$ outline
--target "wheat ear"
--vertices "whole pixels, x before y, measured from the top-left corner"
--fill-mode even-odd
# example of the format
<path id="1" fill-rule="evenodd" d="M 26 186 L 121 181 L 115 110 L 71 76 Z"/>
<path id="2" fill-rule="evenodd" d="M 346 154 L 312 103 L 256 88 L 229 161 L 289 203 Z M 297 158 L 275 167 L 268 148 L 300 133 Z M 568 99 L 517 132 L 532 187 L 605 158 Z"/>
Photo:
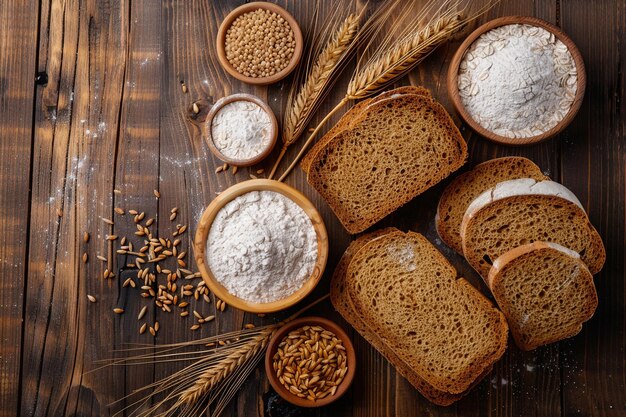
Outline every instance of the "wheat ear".
<path id="1" fill-rule="evenodd" d="M 290 95 L 287 104 L 287 109 L 284 117 L 283 130 L 283 146 L 277 160 L 274 165 L 268 178 L 272 178 L 288 147 L 296 141 L 309 122 L 325 93 L 325 89 L 331 84 L 333 75 L 352 44 L 358 31 L 360 15 L 355 13 L 348 16 L 334 33 L 317 58 L 314 65 L 308 73 L 304 83 L 295 97 Z"/>
<path id="2" fill-rule="evenodd" d="M 377 55 L 363 68 L 355 73 L 348 86 L 346 98 L 351 100 L 365 98 L 379 91 L 399 77 L 403 75 L 419 63 L 443 42 L 447 40 L 465 24 L 460 14 L 451 16 L 442 16 L 422 29 L 402 40 L 389 49 Z"/>
<path id="3" fill-rule="evenodd" d="M 273 325 L 264 330 L 257 336 L 223 359 L 218 365 L 209 367 L 206 371 L 201 374 L 195 383 L 180 394 L 175 407 L 186 404 L 193 404 L 202 398 L 207 393 L 213 389 L 221 382 L 227 378 L 238 368 L 265 348 L 274 332 L 278 329 L 278 325 Z"/>

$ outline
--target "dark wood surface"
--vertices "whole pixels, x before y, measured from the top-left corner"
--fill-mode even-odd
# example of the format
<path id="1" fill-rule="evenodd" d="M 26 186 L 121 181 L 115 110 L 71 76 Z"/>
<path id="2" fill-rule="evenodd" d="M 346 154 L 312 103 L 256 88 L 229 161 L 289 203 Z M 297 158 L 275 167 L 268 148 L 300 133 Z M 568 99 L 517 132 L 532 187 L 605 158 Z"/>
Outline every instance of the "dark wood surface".
<path id="1" fill-rule="evenodd" d="M 145 303 L 136 290 L 121 289 L 121 279 L 102 280 L 103 264 L 94 258 L 107 252 L 104 235 L 133 233 L 133 222 L 119 222 L 113 229 L 99 219 L 113 217 L 113 207 L 137 208 L 157 217 L 159 230 L 170 229 L 169 209 L 179 206 L 181 222 L 189 222 L 192 232 L 202 210 L 220 190 L 248 178 L 252 170 L 243 168 L 235 175 L 213 173 L 220 162 L 209 153 L 189 109 L 199 99 L 203 112 L 212 101 L 234 92 L 252 93 L 267 101 L 279 117 L 283 113 L 291 78 L 269 87 L 245 86 L 226 74 L 218 65 L 213 42 L 221 19 L 241 1 L 55 0 L 4 0 L 0 2 L 0 374 L 0 416 L 109 416 L 119 409 L 108 405 L 135 389 L 178 369 L 178 365 L 164 364 L 134 368 L 113 367 L 94 372 L 95 361 L 111 357 L 112 351 L 133 343 L 163 343 L 178 342 L 242 327 L 244 323 L 271 323 L 277 316 L 261 318 L 229 308 L 201 332 L 189 331 L 190 321 L 151 308 L 148 320 L 161 322 L 159 336 L 139 335 L 136 314 Z M 493 145 L 463 127 L 470 151 L 469 166 L 500 155 L 524 155 L 534 160 L 547 174 L 575 191 L 607 246 L 607 261 L 596 282 L 600 302 L 597 312 L 577 337 L 524 354 L 512 345 L 492 373 L 465 398 L 447 409 L 428 404 L 365 340 L 354 334 L 359 366 L 353 389 L 335 405 L 316 411 L 316 415 L 367 416 L 626 416 L 625 227 L 626 164 L 623 66 L 626 61 L 625 1 L 544 0 L 528 1 L 504 0 L 477 23 L 496 17 L 514 14 L 537 16 L 561 27 L 577 44 L 585 60 L 588 76 L 587 91 L 581 110 L 569 128 L 553 140 L 529 147 L 515 148 Z M 437 244 L 472 283 L 486 290 L 466 263 L 438 242 L 433 223 L 436 203 L 445 181 L 377 224 L 420 231 Z M 327 292 L 329 275 L 350 239 L 320 197 L 308 185 L 298 169 L 286 181 L 303 192 L 320 208 L 331 238 L 328 272 L 310 300 Z M 401 82 L 426 86 L 452 112 L 444 84 L 447 66 L 461 38 L 439 49 Z M 260 367 L 223 415 L 262 415 L 261 396 L 269 387 Z M 306 29 L 311 24 L 313 0 L 279 0 Z M 344 75 L 318 115 L 318 119 L 338 100 L 349 74 Z M 312 311 L 342 322 L 327 303 Z M 42 71 L 48 75 L 47 85 L 35 85 L 35 73 Z M 320 1 L 322 16 L 336 6 L 334 1 Z M 127 309 L 123 316 L 111 313 L 116 305 Z M 87 245 L 81 238 L 86 230 L 93 236 Z M 91 260 L 84 265 L 80 257 L 87 250 Z M 98 303 L 88 303 L 87 293 L 98 297 Z M 190 92 L 183 95 L 180 82 L 185 82 Z M 295 145 L 285 159 L 290 160 L 298 149 Z M 208 315 L 215 307 L 211 303 L 203 307 Z M 159 189 L 163 197 L 155 199 L 152 190 Z M 261 166 L 269 168 L 276 153 Z"/>

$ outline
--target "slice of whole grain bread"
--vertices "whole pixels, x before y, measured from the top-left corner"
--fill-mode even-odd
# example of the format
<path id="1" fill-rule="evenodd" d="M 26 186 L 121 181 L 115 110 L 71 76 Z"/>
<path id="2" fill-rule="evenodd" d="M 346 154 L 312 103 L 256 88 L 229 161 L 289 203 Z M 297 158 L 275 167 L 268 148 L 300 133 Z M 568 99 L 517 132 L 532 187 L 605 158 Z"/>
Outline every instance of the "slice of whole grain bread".
<path id="1" fill-rule="evenodd" d="M 324 198 L 349 233 L 354 234 L 361 232 L 449 175 L 463 164 L 467 155 L 466 143 L 445 109 L 431 98 L 415 94 L 399 94 L 369 105 L 360 115 L 357 123 L 337 133 L 313 158 L 307 180 Z"/>
<path id="2" fill-rule="evenodd" d="M 484 375 L 503 354 L 507 346 L 508 328 L 504 316 L 481 294 L 465 280 L 457 277 L 457 272 L 436 248 L 421 235 L 416 233 L 392 232 L 373 240 L 362 247 L 353 257 L 346 274 L 346 287 L 354 312 L 367 326 L 371 333 L 378 335 L 382 342 L 429 385 L 440 391 L 456 394 L 463 394 Z"/>
<path id="3" fill-rule="evenodd" d="M 360 115 L 369 105 L 379 101 L 396 95 L 405 94 L 416 94 L 430 97 L 430 91 L 424 87 L 406 86 L 384 92 L 375 97 L 361 101 L 353 106 L 349 111 L 345 113 L 335 126 L 328 131 L 309 151 L 302 159 L 300 163 L 301 168 L 308 174 L 311 162 L 318 151 L 328 144 L 333 137 L 339 132 L 344 130 L 360 120 Z"/>
<path id="4" fill-rule="evenodd" d="M 458 176 L 445 188 L 439 201 L 435 222 L 438 234 L 445 243 L 459 253 L 463 254 L 462 241 L 460 235 L 460 228 L 466 209 L 475 198 L 498 183 L 503 181 L 521 178 L 532 178 L 539 181 L 550 179 L 541 172 L 540 168 L 530 160 L 522 157 L 503 157 L 490 160 L 479 164 L 471 170 Z"/>
<path id="5" fill-rule="evenodd" d="M 344 253 L 337 266 L 331 279 L 330 296 L 332 304 L 335 308 L 350 325 L 395 367 L 398 372 L 425 397 L 430 401 L 438 405 L 447 406 L 462 398 L 464 394 L 452 394 L 435 389 L 417 374 L 392 351 L 382 341 L 377 335 L 369 330 L 366 324 L 354 313 L 348 296 L 345 279 L 347 270 L 353 256 L 366 244 L 377 238 L 393 232 L 399 232 L 394 228 L 385 228 L 361 236 L 352 242 Z M 487 372 L 491 371 L 490 367 Z"/>
<path id="6" fill-rule="evenodd" d="M 529 350 L 574 336 L 581 331 L 583 323 L 592 317 L 596 309 L 598 301 L 592 275 L 578 253 L 555 243 L 535 242 L 512 249 L 497 258 L 489 271 L 488 284 L 500 308 L 506 317 L 514 339 L 520 349 Z"/>
<path id="7" fill-rule="evenodd" d="M 470 264 L 486 280 L 493 261 L 508 250 L 536 241 L 543 241 L 557 243 L 578 252 L 592 274 L 599 272 L 605 261 L 605 251 L 601 238 L 590 222 L 582 206 L 574 194 L 561 184 L 551 181 L 538 181 L 528 178 L 502 182 L 482 194 L 473 201 L 467 209 L 461 225 L 461 233 L 464 256 Z"/>

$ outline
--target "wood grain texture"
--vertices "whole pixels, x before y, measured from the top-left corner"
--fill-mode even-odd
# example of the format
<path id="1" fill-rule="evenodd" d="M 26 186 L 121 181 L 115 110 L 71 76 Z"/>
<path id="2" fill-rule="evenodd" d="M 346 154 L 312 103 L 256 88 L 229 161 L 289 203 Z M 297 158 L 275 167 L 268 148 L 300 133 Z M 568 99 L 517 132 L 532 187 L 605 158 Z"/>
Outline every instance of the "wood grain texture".
<path id="1" fill-rule="evenodd" d="M 180 369 L 181 364 L 169 363 L 131 368 L 114 367 L 97 370 L 98 362 L 131 343 L 160 344 L 184 341 L 240 328 L 246 323 L 265 324 L 283 318 L 288 312 L 260 317 L 230 307 L 196 333 L 189 329 L 194 320 L 166 313 L 138 295 L 139 290 L 120 287 L 124 280 L 137 272 L 115 268 L 116 279 L 102 279 L 104 264 L 95 259 L 98 254 L 114 259 L 103 239 L 109 234 L 130 235 L 136 230 L 131 217 L 115 215 L 114 207 L 134 208 L 157 220 L 153 229 L 169 237 L 176 223 L 190 224 L 181 244 L 189 248 L 202 211 L 220 191 L 273 164 L 279 149 L 258 166 L 214 174 L 221 162 L 211 154 L 202 136 L 201 122 L 213 102 L 232 93 L 251 93 L 266 101 L 281 121 L 292 76 L 268 87 L 245 85 L 227 74 L 218 63 L 214 42 L 221 20 L 243 1 L 53 0 L 0 2 L 0 180 L 0 276 L 2 283 L 0 319 L 0 416 L 111 415 L 131 402 L 109 405 L 140 387 Z M 626 95 L 623 68 L 626 57 L 626 0 L 502 2 L 466 29 L 467 33 L 489 19 L 513 14 L 536 16 L 560 27 L 575 41 L 587 65 L 587 93 L 575 122 L 553 140 L 526 147 L 511 148 L 490 143 L 460 123 L 446 94 L 446 70 L 463 36 L 441 47 L 397 85 L 425 85 L 453 116 L 468 141 L 470 157 L 463 171 L 482 161 L 499 156 L 520 155 L 534 160 L 545 173 L 573 190 L 588 211 L 607 248 L 607 263 L 595 280 L 599 297 L 599 310 L 575 338 L 528 352 L 520 352 L 513 344 L 488 377 L 459 402 L 448 408 L 431 405 L 325 303 L 310 312 L 338 321 L 351 331 L 359 365 L 352 389 L 336 404 L 311 412 L 318 416 L 523 416 L 621 416 L 626 413 L 625 212 L 626 183 L 625 118 L 622 101 Z M 486 287 L 464 260 L 440 242 L 433 226 L 437 201 L 448 179 L 378 223 L 375 228 L 390 226 L 422 232 L 442 250 L 464 277 L 487 294 Z M 321 197 L 308 186 L 302 171 L 296 168 L 287 181 L 316 205 L 327 227 L 330 248 L 327 272 L 308 301 L 327 292 L 329 276 L 350 239 Z M 262 395 L 269 387 L 261 366 L 225 410 L 223 416 L 263 416 Z M 314 19 L 313 1 L 276 0 L 296 18 L 305 34 Z M 312 121 L 312 127 L 344 94 L 349 76 L 349 66 Z M 215 314 L 215 298 L 192 305 L 204 315 Z M 151 325 L 161 323 L 157 337 L 137 334 L 143 321 Z M 320 19 L 329 14 L 338 2 L 318 0 Z M 45 71 L 49 78 L 47 86 L 33 86 L 34 72 Z M 363 0 L 341 0 L 341 7 L 363 8 Z M 297 143 L 288 150 L 282 170 L 298 151 Z M 142 322 L 135 317 L 144 305 L 150 306 Z M 176 222 L 168 220 L 172 207 L 180 209 Z M 124 307 L 124 315 L 113 315 L 112 307 Z M 86 230 L 92 237 L 87 245 L 81 238 Z M 190 111 L 194 101 L 200 108 L 199 116 Z M 113 228 L 102 221 L 102 217 L 116 220 Z M 87 293 L 97 297 L 97 303 L 88 303 Z M 126 261 L 121 255 L 114 260 L 119 267 Z M 80 261 L 84 252 L 89 253 L 89 263 Z"/>
<path id="2" fill-rule="evenodd" d="M 38 8 L 36 1 L 17 1 L 0 2 L 0 72 L 0 155 L 0 204 L 0 306 L 0 395 L 0 417 L 18 415 L 20 388 L 20 370 L 22 354 L 23 301 L 27 269 L 29 194 L 30 171 L 31 167 L 32 123 L 35 87 Z M 15 20 L 20 24 L 12 24 Z"/>

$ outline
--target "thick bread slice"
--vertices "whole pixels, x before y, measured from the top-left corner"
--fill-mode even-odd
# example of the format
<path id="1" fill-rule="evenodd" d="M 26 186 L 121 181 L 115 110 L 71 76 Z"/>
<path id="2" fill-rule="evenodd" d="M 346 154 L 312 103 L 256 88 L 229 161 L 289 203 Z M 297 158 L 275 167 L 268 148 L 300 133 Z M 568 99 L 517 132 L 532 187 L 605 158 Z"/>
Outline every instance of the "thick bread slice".
<path id="1" fill-rule="evenodd" d="M 450 117 L 442 106 L 430 98 L 413 94 L 404 94 L 397 97 L 385 99 L 369 106 L 362 113 L 363 120 L 352 127 L 338 133 L 313 159 L 307 180 L 326 200 L 348 232 L 352 234 L 361 232 L 449 175 L 463 164 L 467 155 L 466 143 Z"/>
<path id="2" fill-rule="evenodd" d="M 376 334 L 370 331 L 365 323 L 353 312 L 346 289 L 345 282 L 346 272 L 354 254 L 360 250 L 364 245 L 379 237 L 392 232 L 399 232 L 394 228 L 385 228 L 361 236 L 351 243 L 340 260 L 331 279 L 330 296 L 332 304 L 335 308 L 350 325 L 394 366 L 398 372 L 426 398 L 433 403 L 444 406 L 449 405 L 462 398 L 463 394 L 452 394 L 435 389 L 427 383 L 406 364 L 392 351 L 388 348 Z"/>
<path id="3" fill-rule="evenodd" d="M 311 162 L 316 154 L 321 149 L 339 132 L 345 129 L 357 121 L 361 112 L 371 104 L 386 98 L 401 94 L 416 94 L 430 97 L 430 91 L 424 87 L 406 86 L 384 92 L 375 97 L 361 101 L 353 106 L 349 111 L 345 113 L 335 126 L 328 131 L 310 150 L 302 159 L 300 165 L 304 172 L 308 174 Z"/>
<path id="4" fill-rule="evenodd" d="M 511 250 L 497 258 L 489 271 L 488 284 L 500 308 L 506 317 L 514 339 L 520 349 L 529 350 L 574 336 L 581 331 L 583 323 L 592 317 L 596 309 L 598 301 L 592 275 L 578 253 L 555 243 L 535 242 Z"/>
<path id="5" fill-rule="evenodd" d="M 346 284 L 354 312 L 396 355 L 430 385 L 438 390 L 456 394 L 465 393 L 503 354 L 507 346 L 508 328 L 504 316 L 481 294 L 465 280 L 457 277 L 457 271 L 430 242 L 420 234 L 393 232 L 378 238 L 364 245 L 352 258 L 346 276 Z"/>
<path id="6" fill-rule="evenodd" d="M 578 199 L 563 185 L 550 181 L 537 181 L 528 178 L 506 181 L 498 184 L 475 199 L 466 210 L 461 226 L 461 233 L 464 256 L 470 264 L 486 280 L 493 260 L 508 251 L 522 245 L 536 241 L 546 241 L 556 243 L 578 252 L 592 274 L 600 272 L 605 260 L 605 251 L 601 238 L 590 222 Z"/>
<path id="7" fill-rule="evenodd" d="M 439 202 L 435 222 L 438 234 L 445 243 L 462 255 L 462 241 L 460 235 L 460 227 L 465 211 L 473 200 L 487 190 L 493 187 L 498 183 L 503 181 L 521 178 L 532 178 L 538 181 L 549 179 L 531 160 L 521 157 L 503 157 L 490 160 L 479 164 L 471 170 L 456 177 L 444 190 Z"/>

